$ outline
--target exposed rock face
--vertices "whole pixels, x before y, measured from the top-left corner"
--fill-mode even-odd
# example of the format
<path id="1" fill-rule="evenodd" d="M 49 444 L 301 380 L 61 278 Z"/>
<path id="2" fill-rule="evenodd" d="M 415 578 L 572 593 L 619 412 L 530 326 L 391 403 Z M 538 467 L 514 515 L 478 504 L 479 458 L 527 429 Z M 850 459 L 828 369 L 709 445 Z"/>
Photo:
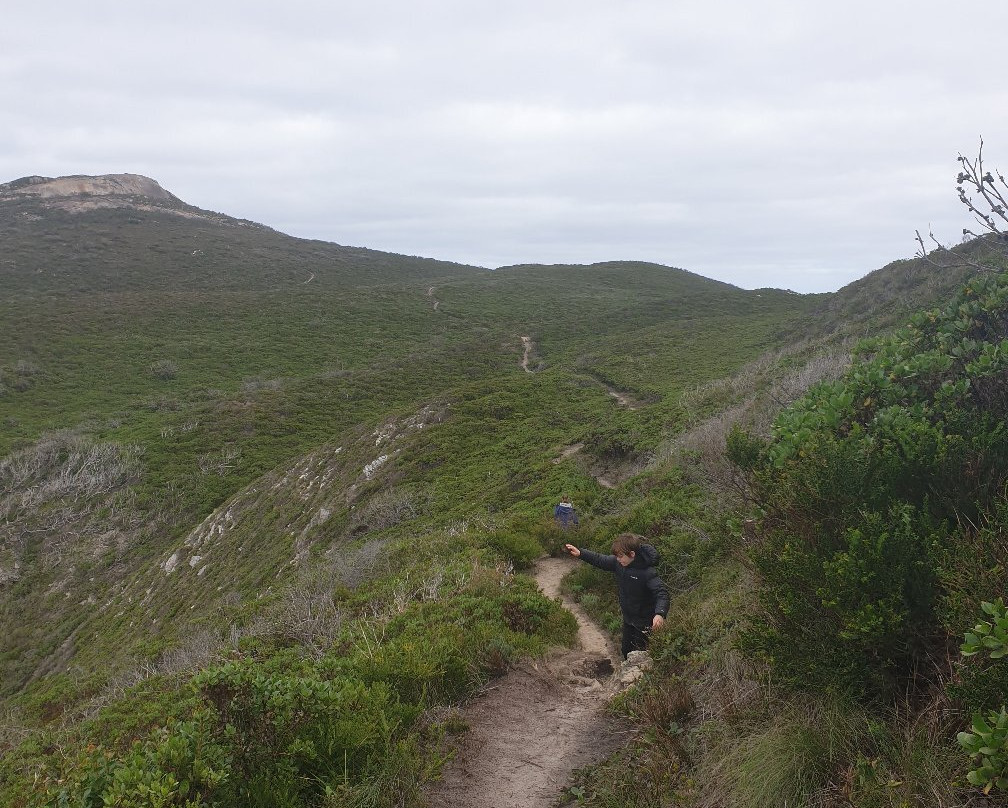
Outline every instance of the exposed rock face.
<path id="1" fill-rule="evenodd" d="M 152 201 L 174 203 L 182 202 L 163 188 L 154 180 L 138 174 L 114 174 L 97 176 L 70 176 L 54 178 L 31 176 L 0 184 L 0 199 L 33 196 L 45 199 L 72 197 L 142 197 Z"/>
<path id="2" fill-rule="evenodd" d="M 110 174 L 96 176 L 76 175 L 53 178 L 40 176 L 29 176 L 0 184 L 0 204 L 31 204 L 30 209 L 22 211 L 20 215 L 30 220 L 44 216 L 46 210 L 57 210 L 73 214 L 78 214 L 99 209 L 117 208 L 158 213 L 166 213 L 192 219 L 202 219 L 219 224 L 267 229 L 263 225 L 200 209 L 186 203 L 166 190 L 156 180 L 137 174 Z"/>

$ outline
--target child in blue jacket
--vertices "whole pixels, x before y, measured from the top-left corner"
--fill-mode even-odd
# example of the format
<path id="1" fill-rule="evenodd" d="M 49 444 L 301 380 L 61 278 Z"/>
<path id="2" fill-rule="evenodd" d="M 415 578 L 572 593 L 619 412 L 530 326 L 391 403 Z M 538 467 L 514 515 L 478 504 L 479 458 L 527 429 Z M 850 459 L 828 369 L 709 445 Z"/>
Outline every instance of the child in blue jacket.
<path id="1" fill-rule="evenodd" d="M 564 495 L 554 509 L 554 519 L 558 526 L 566 530 L 571 526 L 578 527 L 578 516 L 570 500 L 570 496 Z"/>

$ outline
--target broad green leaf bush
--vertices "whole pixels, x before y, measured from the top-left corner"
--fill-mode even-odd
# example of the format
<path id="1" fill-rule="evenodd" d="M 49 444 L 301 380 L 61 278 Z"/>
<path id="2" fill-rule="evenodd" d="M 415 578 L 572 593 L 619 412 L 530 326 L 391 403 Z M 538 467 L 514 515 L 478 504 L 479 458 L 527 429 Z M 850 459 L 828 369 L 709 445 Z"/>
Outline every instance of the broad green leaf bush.
<path id="1" fill-rule="evenodd" d="M 986 717 L 979 711 L 973 713 L 970 731 L 958 732 L 957 741 L 970 757 L 974 767 L 967 774 L 968 781 L 988 794 L 995 788 L 1001 791 L 1008 791 L 1008 713 L 1003 703 L 999 710 L 987 710 Z M 982 601 L 981 610 L 989 619 L 981 619 L 971 631 L 966 631 L 960 651 L 964 659 L 968 659 L 982 654 L 988 660 L 1001 660 L 1008 652 L 1008 611 L 1001 597 L 993 602 Z M 1004 698 L 1005 671 L 1003 663 L 994 662 L 984 667 L 1001 674 L 994 693 L 988 693 L 988 704 L 997 697 Z M 984 679 L 974 674 L 973 693 L 977 690 L 975 679 Z"/>
<path id="2" fill-rule="evenodd" d="M 1008 713 L 1003 705 L 999 711 L 990 711 L 985 717 L 978 713 L 973 716 L 970 731 L 959 733 L 957 737 L 958 742 L 970 756 L 976 767 L 968 772 L 967 779 L 972 785 L 982 788 L 985 794 L 989 794 L 995 787 L 1001 791 L 1008 791 Z"/>
<path id="3" fill-rule="evenodd" d="M 761 449 L 756 440 L 734 434 L 727 445 L 734 462 L 748 471 L 749 491 L 758 524 L 758 542 L 751 555 L 760 580 L 760 614 L 743 640 L 747 648 L 770 661 L 783 679 L 798 688 L 827 688 L 859 699 L 884 701 L 896 693 L 927 685 L 915 677 L 941 658 L 947 637 L 960 631 L 941 622 L 948 593 L 970 588 L 946 563 L 960 541 L 972 534 L 962 526 L 980 522 L 995 506 L 1008 476 L 1008 275 L 985 275 L 970 281 L 944 309 L 920 312 L 891 336 L 862 343 L 851 370 L 840 381 L 821 384 L 777 417 L 769 443 Z"/>
<path id="4" fill-rule="evenodd" d="M 972 632 L 966 632 L 960 651 L 964 657 L 973 656 L 985 650 L 990 659 L 998 659 L 1008 655 L 1008 612 L 1002 599 L 992 602 L 982 602 L 981 607 L 984 613 L 989 615 L 991 619 L 978 622 Z"/>
<path id="5" fill-rule="evenodd" d="M 138 741 L 123 755 L 117 757 L 102 748 L 95 749 L 85 756 L 67 782 L 52 790 L 48 805 L 54 808 L 104 808 L 109 805 L 127 808 L 159 807 L 200 808 L 216 804 L 232 773 L 233 764 L 224 746 L 216 741 L 210 722 L 196 720 L 172 723 L 143 741 Z"/>

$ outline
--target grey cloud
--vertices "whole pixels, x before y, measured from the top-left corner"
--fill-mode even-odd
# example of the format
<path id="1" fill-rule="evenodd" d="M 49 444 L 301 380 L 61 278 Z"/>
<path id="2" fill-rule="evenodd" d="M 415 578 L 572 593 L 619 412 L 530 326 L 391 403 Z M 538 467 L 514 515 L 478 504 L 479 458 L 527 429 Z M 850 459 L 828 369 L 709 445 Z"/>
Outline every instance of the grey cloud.
<path id="1" fill-rule="evenodd" d="M 913 250 L 913 230 L 933 225 L 942 239 L 955 240 L 964 222 L 952 189 L 957 151 L 971 152 L 983 133 L 990 157 L 1008 167 L 1007 110 L 988 76 L 1001 74 L 996 55 L 982 50 L 963 57 L 956 28 L 978 13 L 986 30 L 1008 23 L 1008 10 L 997 5 L 853 1 L 842 5 L 644 0 L 487 4 L 441 0 L 423 3 L 222 2 L 161 5 L 58 1 L 8 10 L 0 40 L 0 104 L 7 114 L 0 136 L 0 181 L 28 174 L 110 173 L 129 170 L 149 175 L 192 204 L 263 222 L 292 234 L 484 265 L 642 259 L 675 265 L 748 287 L 774 285 L 805 291 L 833 289 Z"/>

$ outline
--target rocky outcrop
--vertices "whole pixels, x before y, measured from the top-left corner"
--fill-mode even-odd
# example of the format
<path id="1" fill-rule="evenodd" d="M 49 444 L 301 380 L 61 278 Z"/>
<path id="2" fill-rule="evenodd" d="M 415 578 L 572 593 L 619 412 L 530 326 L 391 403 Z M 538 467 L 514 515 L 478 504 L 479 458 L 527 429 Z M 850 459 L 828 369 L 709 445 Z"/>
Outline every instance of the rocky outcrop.
<path id="1" fill-rule="evenodd" d="M 101 209 L 124 209 L 210 221 L 216 224 L 270 230 L 266 226 L 246 220 L 237 219 L 189 205 L 162 187 L 157 181 L 142 175 L 125 173 L 93 176 L 75 175 L 54 178 L 34 175 L 0 184 L 0 205 L 17 205 L 21 217 L 27 220 L 35 221 L 45 218 L 47 211 L 60 211 L 72 214 L 79 214 Z"/>
<path id="2" fill-rule="evenodd" d="M 176 197 L 164 189 L 153 179 L 138 174 L 110 174 L 112 175 L 89 176 L 80 175 L 53 178 L 38 176 L 31 176 L 0 184 L 0 200 L 31 196 L 43 199 L 76 198 L 81 199 L 91 197 L 105 198 L 112 197 L 142 198 L 153 202 L 184 204 Z"/>

